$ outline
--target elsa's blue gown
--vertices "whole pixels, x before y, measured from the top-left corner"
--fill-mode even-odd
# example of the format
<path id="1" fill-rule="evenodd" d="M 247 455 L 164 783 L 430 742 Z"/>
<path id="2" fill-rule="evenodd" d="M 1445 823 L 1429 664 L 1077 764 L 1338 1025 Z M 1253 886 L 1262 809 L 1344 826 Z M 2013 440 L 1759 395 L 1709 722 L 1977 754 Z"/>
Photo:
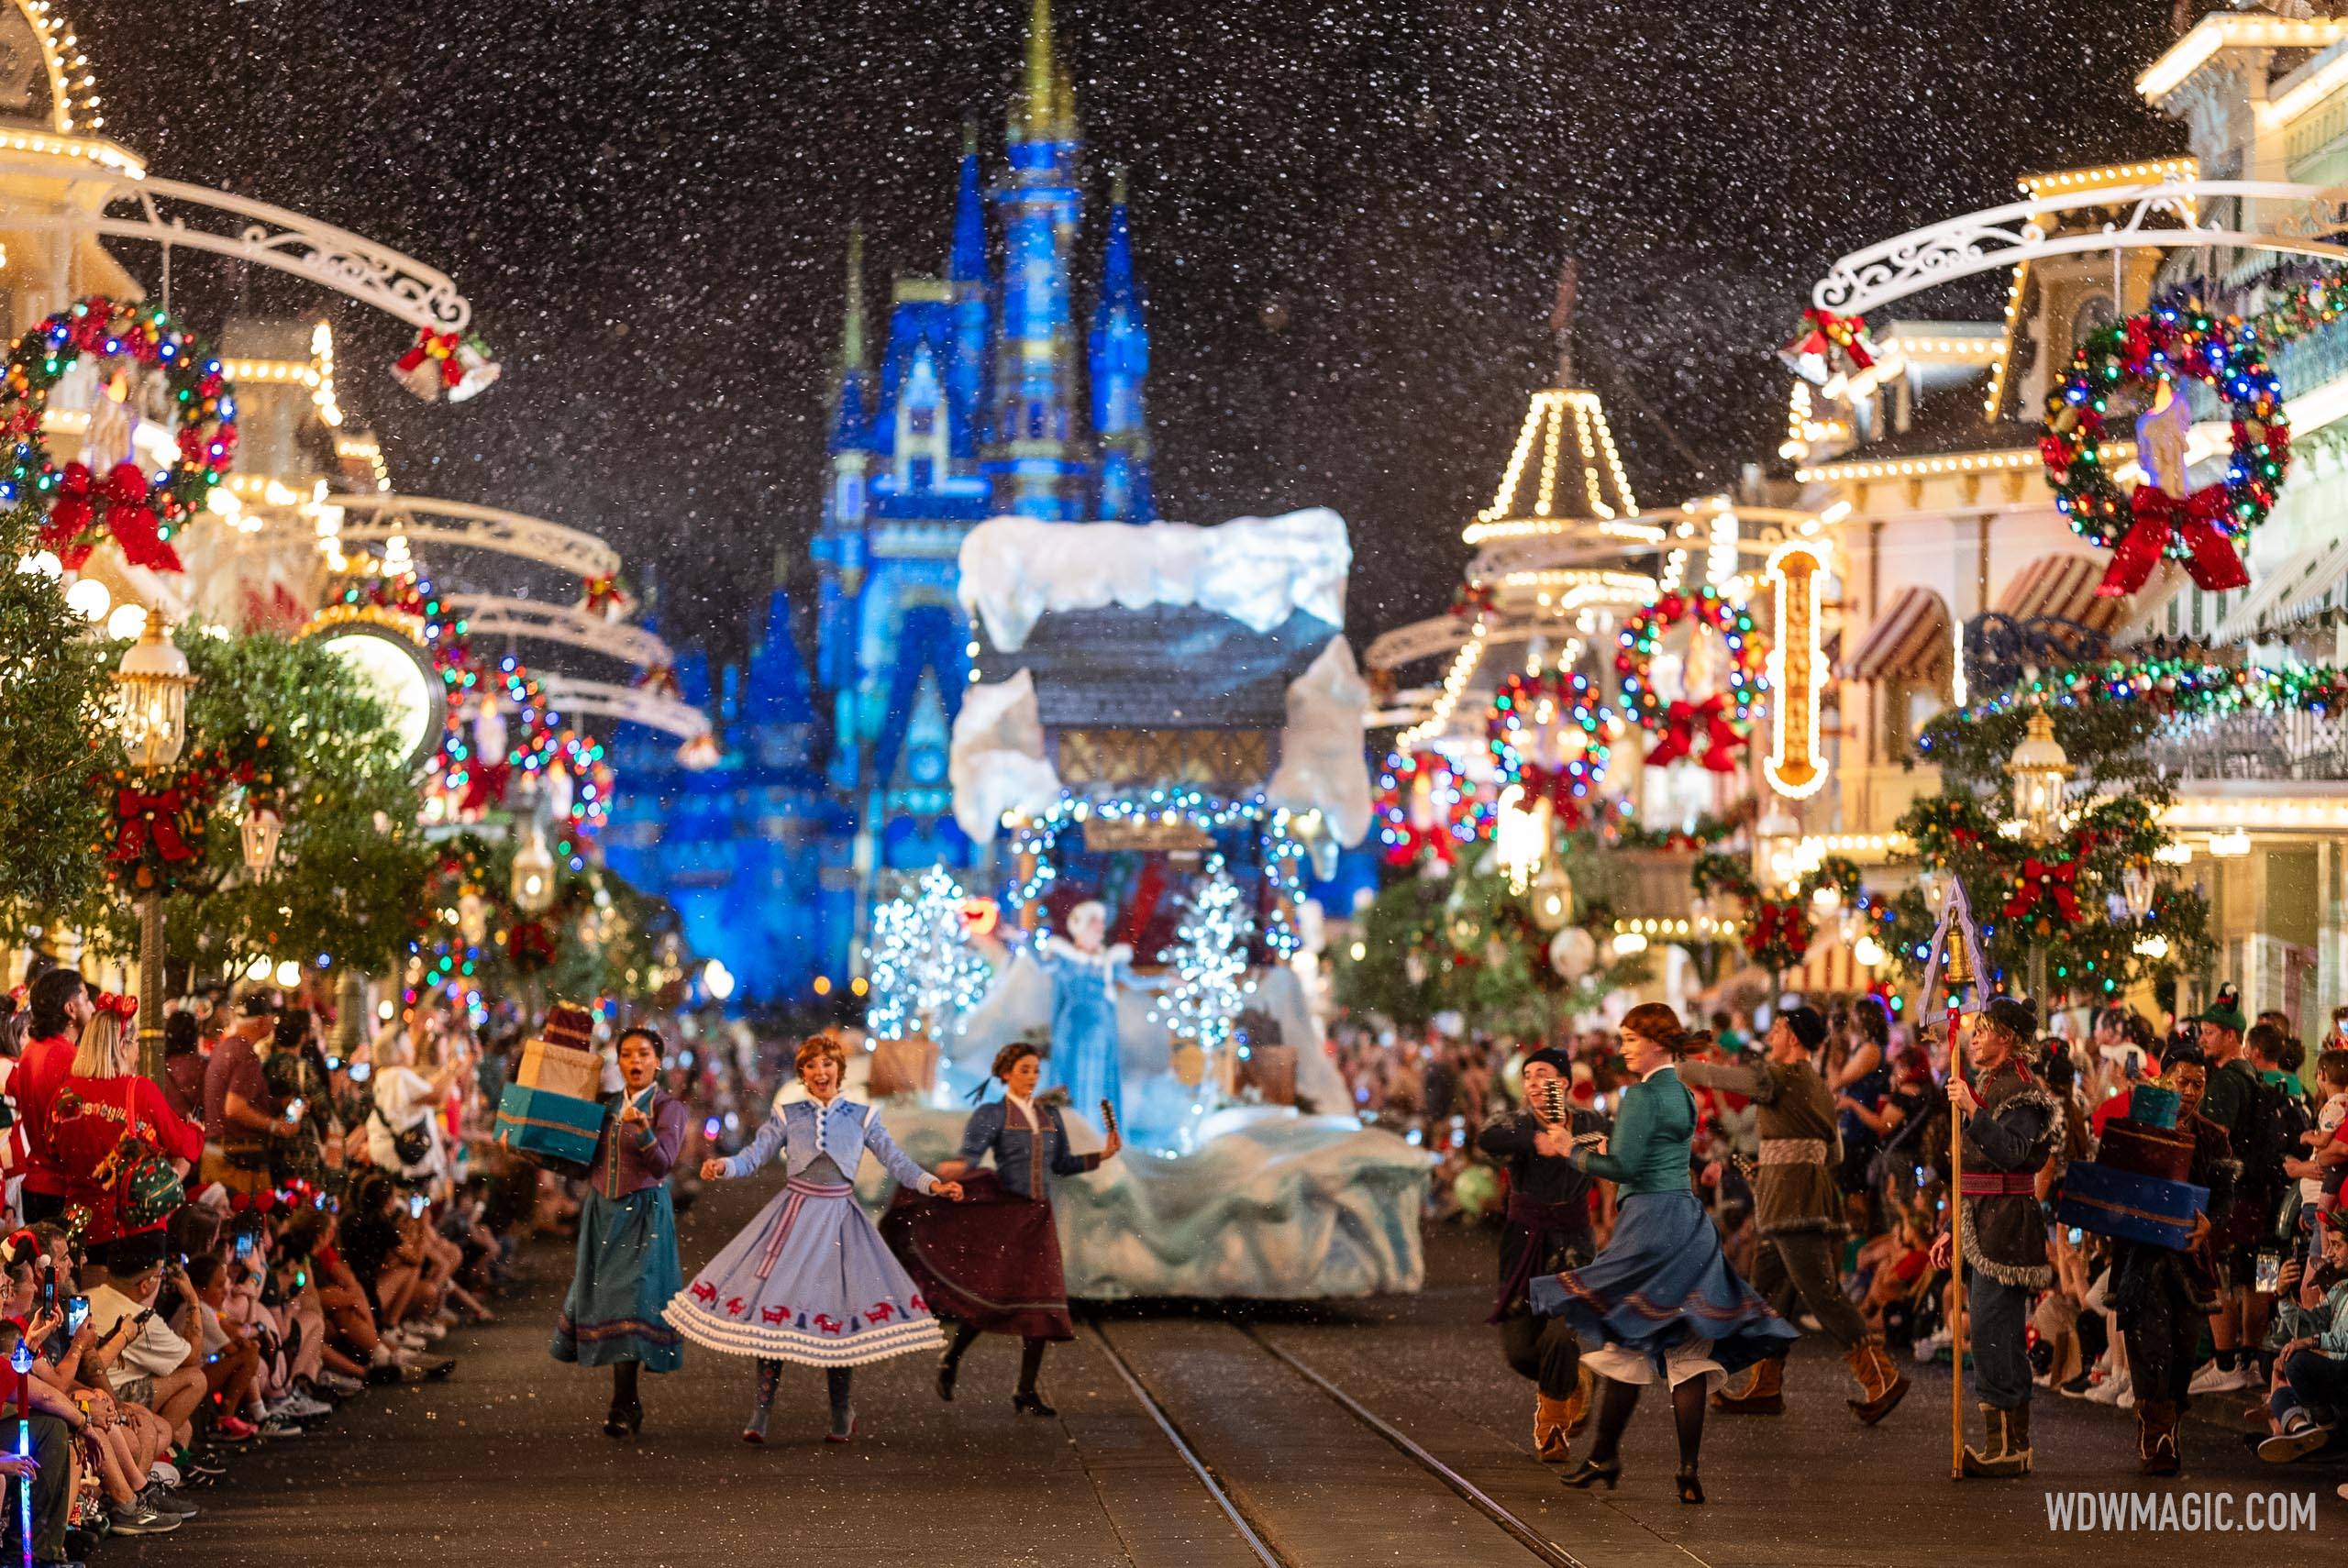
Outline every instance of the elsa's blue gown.
<path id="1" fill-rule="evenodd" d="M 1147 984 L 1131 972 L 1131 948 L 1119 944 L 1091 954 L 1055 935 L 1038 943 L 1035 957 L 1052 983 L 1051 1047 L 1045 1066 L 1045 1085 L 1067 1089 L 1071 1109 L 1095 1120 L 1104 1099 L 1123 1117 L 1121 1062 L 1117 1021 L 1117 992 L 1121 988 L 1146 988 Z"/>

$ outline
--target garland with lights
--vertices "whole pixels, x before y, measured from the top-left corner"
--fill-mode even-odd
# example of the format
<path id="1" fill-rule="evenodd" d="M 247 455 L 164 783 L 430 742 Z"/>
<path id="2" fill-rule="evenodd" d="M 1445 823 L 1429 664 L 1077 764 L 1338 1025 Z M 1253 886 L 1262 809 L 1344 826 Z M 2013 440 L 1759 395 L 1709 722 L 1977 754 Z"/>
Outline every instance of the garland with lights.
<path id="1" fill-rule="evenodd" d="M 1749 613 L 1707 585 L 1689 592 L 1668 593 L 1625 619 L 1615 659 L 1622 704 L 1628 717 L 1656 738 L 1645 759 L 1649 766 L 1665 766 L 1693 756 L 1700 730 L 1703 740 L 1702 766 L 1714 772 L 1733 772 L 1738 765 L 1738 753 L 1751 739 L 1754 711 L 1767 689 L 1767 646 Z M 1685 620 L 1717 632 L 1727 645 L 1731 661 L 1724 690 L 1698 701 L 1664 699 L 1654 689 L 1650 671 L 1663 635 Z"/>
<path id="2" fill-rule="evenodd" d="M 131 565 L 169 573 L 184 569 L 171 539 L 201 511 L 232 463 L 237 439 L 234 391 L 214 352 L 156 307 L 94 295 L 50 316 L 13 342 L 0 392 L 0 434 L 11 449 L 0 470 L 0 505 L 28 498 L 48 510 L 39 541 L 70 570 L 78 570 L 97 545 L 110 536 Z M 176 457 L 152 480 L 133 456 L 101 475 L 76 460 L 59 466 L 50 455 L 43 425 L 50 392 L 87 355 L 101 361 L 126 359 L 162 373 L 176 426 Z M 113 395 L 112 388 L 101 392 L 101 413 Z"/>
<path id="3" fill-rule="evenodd" d="M 2289 465 L 2289 430 L 2278 378 L 2266 361 L 2259 326 L 2212 315 L 2196 300 L 2166 303 L 2094 331 L 2074 351 L 2069 368 L 2047 401 L 2047 425 L 2039 447 L 2058 506 L 2077 534 L 2114 556 L 2098 594 L 2121 596 L 2141 590 L 2164 555 L 2180 564 L 2199 588 L 2213 591 L 2245 586 L 2249 580 L 2237 548 L 2268 515 Z M 2115 392 L 2145 395 L 2183 375 L 2209 385 L 2232 411 L 2232 456 L 2224 480 L 2177 497 L 2147 480 L 2125 496 L 2101 459 L 2109 400 Z"/>
<path id="4" fill-rule="evenodd" d="M 1750 811 L 1736 813 L 1738 820 L 1726 819 L 1708 813 L 1700 814 L 1686 827 L 1646 828 L 1627 821 L 1613 827 L 1612 847 L 1637 851 L 1704 852 L 1727 840 L 1736 832 Z"/>
<path id="5" fill-rule="evenodd" d="M 1502 780 L 1522 787 L 1526 803 L 1547 800 L 1556 821 L 1569 831 L 1582 823 L 1589 798 L 1603 780 L 1611 753 L 1606 737 L 1611 716 L 1590 681 L 1580 674 L 1560 669 L 1538 674 L 1512 673 L 1495 692 L 1487 717 L 1487 744 Z"/>
<path id="6" fill-rule="evenodd" d="M 1181 823 L 1209 838 L 1252 831 L 1260 860 L 1259 933 L 1274 961 L 1286 962 L 1301 945 L 1294 913 L 1303 897 L 1301 876 L 1307 852 L 1290 825 L 1292 814 L 1287 808 L 1270 806 L 1260 793 L 1241 800 L 1211 795 L 1191 786 L 1154 788 L 1142 796 L 1097 800 L 1066 793 L 1042 814 L 1015 820 L 1014 857 L 1031 867 L 1012 888 L 1004 902 L 1016 923 L 1027 907 L 1044 898 L 1058 873 L 1052 855 L 1063 832 L 1091 820 L 1118 823 L 1142 822 Z"/>
<path id="7" fill-rule="evenodd" d="M 941 865 L 933 867 L 874 911 L 870 938 L 864 950 L 869 982 L 865 1028 L 877 1039 L 896 1040 L 918 1032 L 941 1039 L 982 999 L 993 979 L 993 968 L 973 944 L 966 891 Z"/>
<path id="8" fill-rule="evenodd" d="M 116 768 L 92 779 L 94 789 L 111 797 L 103 841 L 98 846 L 108 882 L 133 894 L 172 893 L 209 883 L 205 822 L 227 788 L 241 785 L 255 801 L 274 801 L 278 789 L 271 754 L 271 732 L 264 729 L 208 748 L 194 748 L 166 776 L 152 778 L 127 768 Z"/>
<path id="9" fill-rule="evenodd" d="M 1426 856 L 1447 867 L 1462 848 L 1485 835 L 1493 809 L 1440 752 L 1425 751 L 1408 755 L 1390 753 L 1375 781 L 1375 811 L 1387 865 L 1398 867 L 1416 865 Z"/>

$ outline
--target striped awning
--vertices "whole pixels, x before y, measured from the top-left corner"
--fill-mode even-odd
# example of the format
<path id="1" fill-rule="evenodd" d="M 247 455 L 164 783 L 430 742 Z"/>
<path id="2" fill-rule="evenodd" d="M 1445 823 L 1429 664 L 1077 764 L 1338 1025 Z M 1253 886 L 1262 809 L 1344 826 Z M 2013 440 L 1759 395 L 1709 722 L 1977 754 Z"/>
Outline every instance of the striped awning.
<path id="1" fill-rule="evenodd" d="M 2018 622 L 2056 617 L 2077 624 L 2106 635 L 2115 633 L 2136 610 L 2135 597 L 2098 598 L 2095 591 L 2106 573 L 2107 562 L 2099 558 L 2060 554 L 2038 558 L 2003 588 L 1996 610 Z"/>
<path id="2" fill-rule="evenodd" d="M 1952 635 L 1947 609 L 1936 592 L 1921 586 L 1911 586 L 1893 598 L 1835 671 L 1841 678 L 1864 680 L 1937 679 L 1948 670 L 1952 655 Z"/>
<path id="3" fill-rule="evenodd" d="M 2303 548 L 2274 571 L 2266 574 L 2221 622 L 2213 639 L 2221 644 L 2242 641 L 2262 633 L 2278 632 L 2320 612 L 2348 604 L 2348 535 Z"/>

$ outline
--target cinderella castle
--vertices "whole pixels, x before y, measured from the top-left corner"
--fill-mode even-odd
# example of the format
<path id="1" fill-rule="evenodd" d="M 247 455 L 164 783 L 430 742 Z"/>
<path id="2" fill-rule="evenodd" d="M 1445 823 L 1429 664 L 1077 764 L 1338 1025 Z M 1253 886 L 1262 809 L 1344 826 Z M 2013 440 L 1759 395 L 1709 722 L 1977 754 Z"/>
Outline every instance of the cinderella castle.
<path id="1" fill-rule="evenodd" d="M 950 732 L 969 675 L 973 635 L 957 602 L 958 557 L 966 532 L 996 514 L 1063 522 L 1156 520 L 1144 400 L 1149 349 L 1122 174 L 1113 180 L 1091 322 L 1080 330 L 1074 267 L 1087 191 L 1074 94 L 1056 51 L 1048 0 L 1034 0 L 1021 83 L 1008 112 L 1006 160 L 990 186 L 973 136 L 965 138 L 943 275 L 895 278 L 876 366 L 858 233 L 848 236 L 846 314 L 829 422 L 827 488 L 814 543 L 816 652 L 811 670 L 796 639 L 782 562 L 747 666 L 713 670 L 702 653 L 684 653 L 674 674 L 684 697 L 719 716 L 726 744 L 714 767 L 688 769 L 662 736 L 623 731 L 612 742 L 623 789 L 604 841 L 613 869 L 678 909 L 692 950 L 723 961 L 751 1001 L 805 999 L 820 977 L 845 977 L 871 904 L 904 869 L 973 866 L 978 853 L 953 821 L 947 770 Z"/>

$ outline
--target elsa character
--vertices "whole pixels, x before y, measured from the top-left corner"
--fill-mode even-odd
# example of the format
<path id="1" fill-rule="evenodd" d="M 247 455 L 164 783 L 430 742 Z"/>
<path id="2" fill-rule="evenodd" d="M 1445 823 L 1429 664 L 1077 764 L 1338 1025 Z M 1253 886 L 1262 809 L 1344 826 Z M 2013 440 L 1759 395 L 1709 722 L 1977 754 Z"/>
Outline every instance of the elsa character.
<path id="1" fill-rule="evenodd" d="M 1072 1108 L 1090 1116 L 1103 1100 L 1122 1114 L 1122 1086 L 1116 1007 L 1117 989 L 1155 990 L 1163 983 L 1134 974 L 1131 947 L 1125 944 L 1104 946 L 1108 915 L 1101 901 L 1088 900 L 1075 906 L 1065 919 L 1065 936 L 1047 934 L 1036 944 L 1036 960 L 1052 983 L 1051 1050 L 1047 1073 L 1049 1085 L 1067 1089 Z"/>

